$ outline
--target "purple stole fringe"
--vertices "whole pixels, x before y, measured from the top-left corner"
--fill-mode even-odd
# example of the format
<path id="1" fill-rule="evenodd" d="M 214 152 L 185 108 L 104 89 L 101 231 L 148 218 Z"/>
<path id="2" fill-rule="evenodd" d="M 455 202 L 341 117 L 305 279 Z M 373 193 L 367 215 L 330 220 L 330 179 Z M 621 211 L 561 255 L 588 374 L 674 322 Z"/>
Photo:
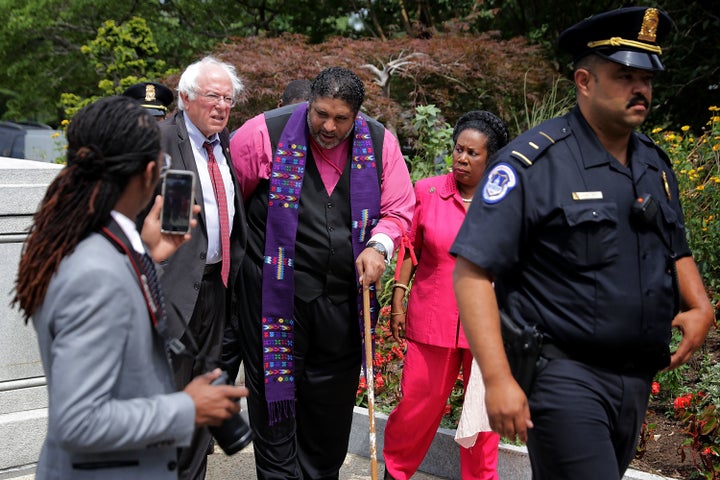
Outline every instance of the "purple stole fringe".
<path id="1" fill-rule="evenodd" d="M 295 415 L 295 398 L 293 340 L 294 308 L 294 260 L 300 198 L 309 144 L 306 119 L 307 105 L 303 104 L 294 110 L 281 134 L 273 160 L 268 197 L 268 209 L 262 287 L 262 309 L 263 363 L 265 382 L 265 391 L 270 424 Z M 372 141 L 366 119 L 359 113 L 355 120 L 350 175 L 350 191 L 353 251 L 356 258 L 365 247 L 372 227 L 377 224 L 380 214 L 380 192 Z M 358 314 L 361 336 L 364 340 L 362 290 L 358 284 Z M 373 328 L 377 319 L 377 303 L 373 286 L 371 290 L 371 315 Z"/>

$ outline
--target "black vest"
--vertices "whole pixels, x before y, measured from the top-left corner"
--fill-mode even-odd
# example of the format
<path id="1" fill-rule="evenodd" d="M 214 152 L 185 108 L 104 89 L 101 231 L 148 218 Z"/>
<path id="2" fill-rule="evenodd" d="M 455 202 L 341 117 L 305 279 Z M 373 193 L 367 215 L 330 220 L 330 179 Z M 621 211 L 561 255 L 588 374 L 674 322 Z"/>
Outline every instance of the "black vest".
<path id="1" fill-rule="evenodd" d="M 295 296 L 307 303 L 322 295 L 328 296 L 333 303 L 357 300 L 357 282 L 351 238 L 350 171 L 351 161 L 347 162 L 344 170 L 332 194 L 328 195 L 308 145 L 308 155 L 298 211 L 299 218 L 295 248 Z M 248 255 L 257 265 L 262 266 L 264 254 L 269 180 L 262 180 L 247 203 L 247 214 L 249 226 Z M 298 105 L 289 105 L 266 113 L 265 117 L 271 141 L 272 151 L 276 150 L 280 136 L 291 114 Z M 379 183 L 382 172 L 382 150 L 384 135 L 384 126 L 366 116 L 371 134 L 376 160 Z"/>

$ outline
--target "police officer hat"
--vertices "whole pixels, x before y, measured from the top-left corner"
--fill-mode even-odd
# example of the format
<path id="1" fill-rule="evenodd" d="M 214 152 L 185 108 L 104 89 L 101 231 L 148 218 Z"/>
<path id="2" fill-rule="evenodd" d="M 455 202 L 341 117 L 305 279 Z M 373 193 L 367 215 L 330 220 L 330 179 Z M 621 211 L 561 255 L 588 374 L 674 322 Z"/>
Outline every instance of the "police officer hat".
<path id="1" fill-rule="evenodd" d="M 664 11 L 655 8 L 641 7 L 628 7 L 601 13 L 584 20 L 564 31 L 559 38 L 559 48 L 571 54 L 575 62 L 588 54 L 593 53 L 613 62 L 642 70 L 661 71 L 665 69 L 660 59 L 662 51 L 659 44 L 670 31 L 672 20 Z"/>
<path id="2" fill-rule="evenodd" d="M 164 117 L 168 113 L 168 108 L 173 101 L 174 97 L 172 91 L 167 87 L 159 83 L 151 82 L 140 82 L 129 87 L 124 91 L 123 95 L 133 98 L 139 102 L 141 106 L 149 110 L 152 115 Z"/>

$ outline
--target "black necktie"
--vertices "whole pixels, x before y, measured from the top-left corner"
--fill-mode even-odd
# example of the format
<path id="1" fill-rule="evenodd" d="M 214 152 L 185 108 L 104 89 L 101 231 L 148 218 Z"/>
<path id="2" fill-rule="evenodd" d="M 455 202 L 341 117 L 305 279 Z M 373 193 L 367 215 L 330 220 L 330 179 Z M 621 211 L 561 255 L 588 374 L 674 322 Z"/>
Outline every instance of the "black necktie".
<path id="1" fill-rule="evenodd" d="M 161 286 L 158 279 L 154 263 L 150 256 L 146 252 L 139 256 L 141 260 L 143 272 L 147 286 L 153 305 L 150 306 L 154 313 L 157 321 L 156 327 L 160 333 L 164 333 L 166 330 L 165 305 Z"/>

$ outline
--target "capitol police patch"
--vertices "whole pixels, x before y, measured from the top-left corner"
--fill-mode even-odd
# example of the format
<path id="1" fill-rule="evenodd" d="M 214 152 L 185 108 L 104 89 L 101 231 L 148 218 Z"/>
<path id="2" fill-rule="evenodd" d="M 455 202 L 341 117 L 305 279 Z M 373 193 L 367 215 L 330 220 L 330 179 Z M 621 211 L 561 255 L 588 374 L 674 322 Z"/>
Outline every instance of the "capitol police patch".
<path id="1" fill-rule="evenodd" d="M 517 185 L 517 179 L 515 171 L 511 166 L 505 163 L 498 163 L 489 173 L 485 184 L 482 190 L 482 196 L 485 203 L 490 204 L 494 204 L 499 202 Z"/>

